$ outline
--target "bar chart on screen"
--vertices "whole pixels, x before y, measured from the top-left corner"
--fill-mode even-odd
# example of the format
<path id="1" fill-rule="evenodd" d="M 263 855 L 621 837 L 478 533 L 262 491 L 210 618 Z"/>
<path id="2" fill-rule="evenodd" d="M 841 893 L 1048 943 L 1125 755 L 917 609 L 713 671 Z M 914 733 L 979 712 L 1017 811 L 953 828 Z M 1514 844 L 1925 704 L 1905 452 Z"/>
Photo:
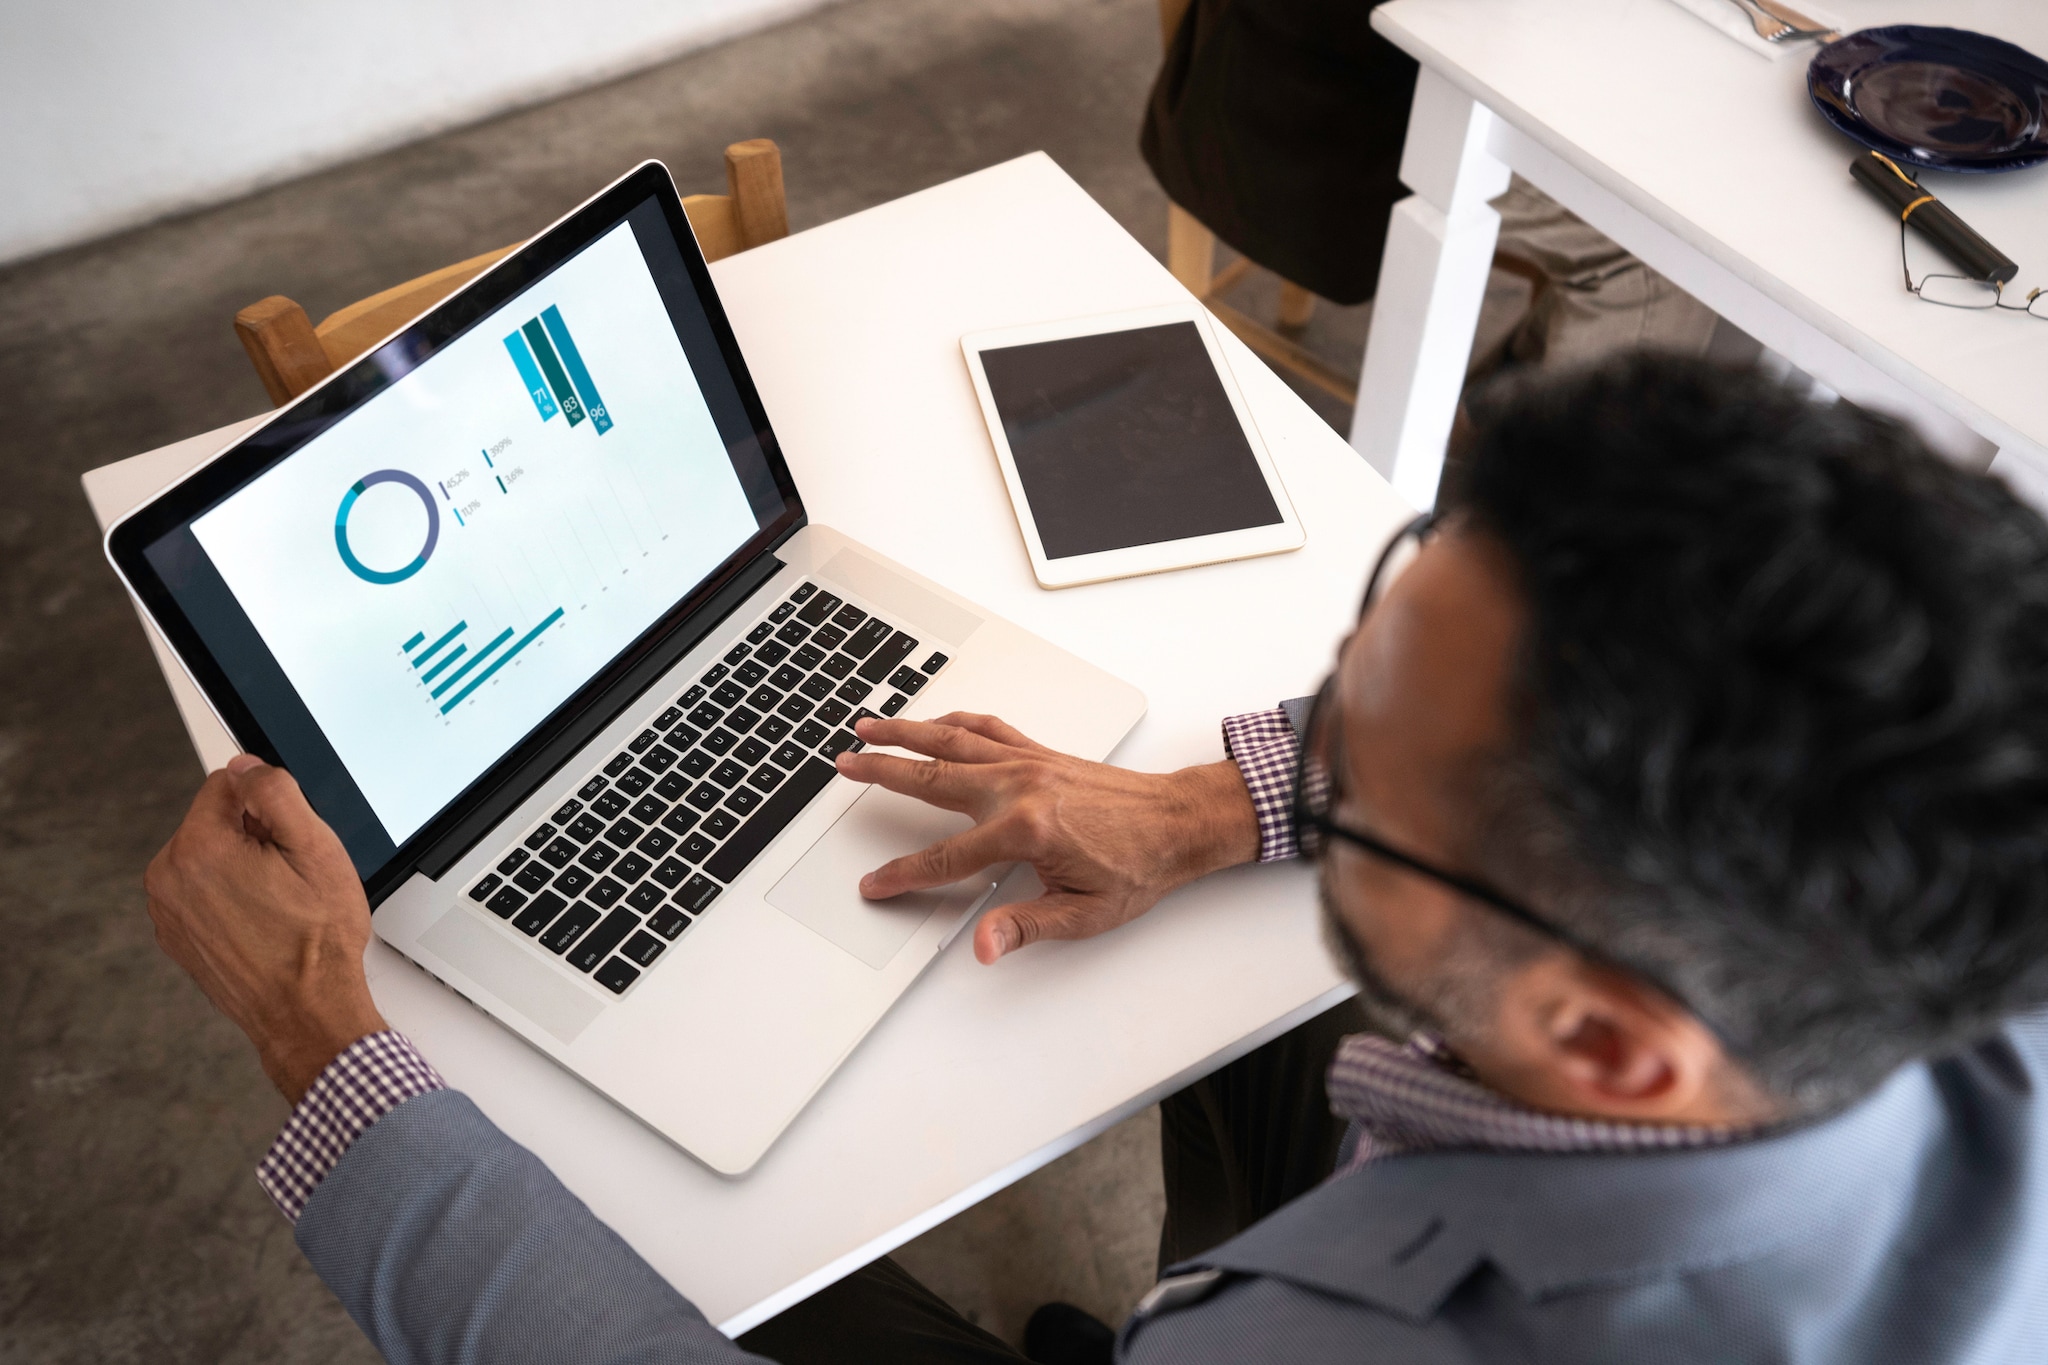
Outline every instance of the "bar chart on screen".
<path id="1" fill-rule="evenodd" d="M 447 715 L 563 617 L 565 611 L 558 606 L 513 643 L 514 628 L 503 627 L 472 653 L 467 643 L 458 643 L 444 653 L 443 649 L 468 629 L 468 620 L 462 620 L 417 654 L 409 654 L 427 635 L 418 631 L 403 648 L 419 683 L 443 716 Z"/>

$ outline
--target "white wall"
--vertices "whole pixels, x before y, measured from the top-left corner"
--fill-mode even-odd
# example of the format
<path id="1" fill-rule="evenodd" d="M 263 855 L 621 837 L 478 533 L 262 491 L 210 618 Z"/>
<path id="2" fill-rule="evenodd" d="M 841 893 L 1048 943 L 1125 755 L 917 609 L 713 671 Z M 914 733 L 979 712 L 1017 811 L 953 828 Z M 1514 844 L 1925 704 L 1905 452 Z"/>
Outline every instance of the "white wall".
<path id="1" fill-rule="evenodd" d="M 825 0 L 0 0 L 0 261 L 15 259 L 217 200 L 644 66 L 818 5 Z"/>

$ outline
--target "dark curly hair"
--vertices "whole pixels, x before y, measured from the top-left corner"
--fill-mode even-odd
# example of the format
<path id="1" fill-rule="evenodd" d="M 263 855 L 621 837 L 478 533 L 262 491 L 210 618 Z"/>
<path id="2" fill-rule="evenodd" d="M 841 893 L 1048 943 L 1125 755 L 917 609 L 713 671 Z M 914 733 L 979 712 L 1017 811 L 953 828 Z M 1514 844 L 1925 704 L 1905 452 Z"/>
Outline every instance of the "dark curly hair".
<path id="1" fill-rule="evenodd" d="M 1570 891 L 1545 901 L 1586 939 L 1666 980 L 1716 1028 L 1760 1082 L 1802 1110 L 1829 1108 L 1867 1092 L 1899 1065 L 1977 1040 L 2011 1015 L 2048 1002 L 2048 526 L 1997 479 L 1943 462 L 1901 423 L 1845 403 L 1820 405 L 1768 378 L 1669 357 L 1637 356 L 1569 377 L 1511 382 L 1480 396 L 1445 501 L 1508 548 L 1531 612 L 1517 678 L 1518 767 L 1555 837 L 1521 844 L 1521 873 Z"/>

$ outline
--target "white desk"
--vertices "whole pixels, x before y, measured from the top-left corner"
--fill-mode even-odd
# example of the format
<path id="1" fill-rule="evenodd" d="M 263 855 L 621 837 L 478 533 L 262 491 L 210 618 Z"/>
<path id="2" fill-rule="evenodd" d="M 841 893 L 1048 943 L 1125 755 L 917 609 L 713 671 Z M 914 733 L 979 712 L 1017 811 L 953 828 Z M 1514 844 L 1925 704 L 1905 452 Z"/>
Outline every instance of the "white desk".
<path id="1" fill-rule="evenodd" d="M 1753 52 L 1668 0 L 1394 0 L 1373 12 L 1375 28 L 1422 63 L 1401 173 L 1415 195 L 1394 209 L 1350 439 L 1417 506 L 1432 503 L 1499 224 L 1488 204 L 1516 171 L 1787 360 L 1846 398 L 1907 417 L 1952 453 L 1983 462 L 1995 447 L 2016 481 L 2048 476 L 2048 326 L 2017 313 L 1977 313 L 1928 306 L 1906 292 L 1899 274 L 1897 220 L 1848 176 L 1857 149 L 1811 109 L 1803 78 L 1812 44 L 1779 61 Z M 1989 177 L 1928 173 L 1927 185 L 2022 265 L 2021 290 L 2048 283 L 2048 167 Z M 1828 0 L 1846 31 L 1885 23 L 1925 22 L 1982 30 L 2037 52 L 2048 52 L 2048 6 L 2028 0 Z"/>
<path id="2" fill-rule="evenodd" d="M 1179 284 L 1048 158 L 1034 154 L 721 262 L 712 269 L 813 519 L 839 528 L 1144 688 L 1152 709 L 1115 757 L 1129 767 L 1160 770 L 1220 757 L 1219 717 L 1310 691 L 1352 619 L 1369 556 L 1408 512 L 1379 477 L 1232 336 L 1223 343 L 1308 531 L 1307 548 L 1290 555 L 1049 593 L 1035 586 L 956 343 L 965 331 L 1154 305 L 1184 296 Z M 1306 867 L 1244 868 L 1188 889 L 1137 922 L 1094 941 L 1042 945 L 983 969 L 963 933 L 748 1177 L 727 1181 L 684 1156 L 378 943 L 370 956 L 379 1006 L 440 1068 L 724 1329 L 738 1333 L 1058 1156 L 1170 1091 L 1341 998 L 1348 990 L 1320 948 Z M 87 474 L 86 488 L 103 523 L 219 448 L 245 423 Z M 215 764 L 233 750 L 180 675 L 171 681 L 201 754 Z"/>

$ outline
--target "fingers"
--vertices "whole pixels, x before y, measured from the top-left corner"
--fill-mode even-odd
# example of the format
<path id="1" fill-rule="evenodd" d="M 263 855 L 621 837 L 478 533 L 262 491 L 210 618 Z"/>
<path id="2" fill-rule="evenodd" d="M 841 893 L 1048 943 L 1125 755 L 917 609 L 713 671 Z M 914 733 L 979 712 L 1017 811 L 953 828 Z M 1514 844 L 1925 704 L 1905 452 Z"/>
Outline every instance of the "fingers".
<path id="1" fill-rule="evenodd" d="M 978 814 L 997 787 L 995 772 L 987 766 L 916 760 L 864 751 L 841 754 L 836 760 L 838 771 L 854 780 L 879 786 L 943 808 L 969 814 Z"/>
<path id="2" fill-rule="evenodd" d="M 1099 899 L 1051 892 L 1033 901 L 1001 906 L 987 912 L 975 929 L 974 948 L 978 960 L 987 965 L 1030 943 L 1046 939 L 1080 939 L 1094 936 L 1124 921 L 1122 916 L 1111 914 Z"/>
<path id="3" fill-rule="evenodd" d="M 335 837 L 308 803 L 295 779 L 284 769 L 257 762 L 226 768 L 227 780 L 242 808 L 245 828 L 254 837 L 274 843 L 287 852 L 321 844 Z"/>
<path id="4" fill-rule="evenodd" d="M 967 729 L 944 722 L 905 721 L 870 717 L 857 722 L 856 735 L 869 744 L 907 749 L 927 756 L 957 762 L 980 763 L 998 762 L 1015 757 L 1008 747 Z"/>
<path id="5" fill-rule="evenodd" d="M 860 891 L 865 898 L 882 900 L 910 891 L 948 884 L 996 863 L 1015 861 L 1015 855 L 1006 851 L 1001 833 L 992 826 L 979 826 L 888 863 L 861 878 Z"/>
<path id="6" fill-rule="evenodd" d="M 977 713 L 955 712 L 937 719 L 934 724 L 962 729 L 1009 747 L 1026 749 L 1035 753 L 1050 753 L 1055 752 L 1038 743 L 997 717 Z"/>

